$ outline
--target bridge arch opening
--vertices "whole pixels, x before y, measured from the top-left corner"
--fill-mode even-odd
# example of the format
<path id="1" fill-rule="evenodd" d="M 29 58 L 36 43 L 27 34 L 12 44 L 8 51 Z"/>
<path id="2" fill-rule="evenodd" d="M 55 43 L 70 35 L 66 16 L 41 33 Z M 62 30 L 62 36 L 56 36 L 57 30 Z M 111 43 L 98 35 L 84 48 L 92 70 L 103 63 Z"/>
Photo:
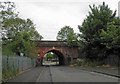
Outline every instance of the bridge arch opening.
<path id="1" fill-rule="evenodd" d="M 44 56 L 49 53 L 52 53 L 58 57 L 56 57 L 57 59 L 56 61 L 58 60 L 58 63 L 56 63 L 55 65 L 64 65 L 65 64 L 65 58 L 64 58 L 64 55 L 59 50 L 49 50 L 49 51 L 47 51 Z M 44 61 L 42 61 L 42 66 Z M 44 59 L 43 59 L 44 60 Z"/>

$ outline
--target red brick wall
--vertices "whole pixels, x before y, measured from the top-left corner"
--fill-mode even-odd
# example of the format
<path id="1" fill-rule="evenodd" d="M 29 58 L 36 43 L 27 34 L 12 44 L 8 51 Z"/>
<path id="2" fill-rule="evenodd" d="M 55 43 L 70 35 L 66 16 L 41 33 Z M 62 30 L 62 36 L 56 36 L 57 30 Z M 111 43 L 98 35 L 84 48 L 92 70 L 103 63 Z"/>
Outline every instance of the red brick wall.
<path id="1" fill-rule="evenodd" d="M 65 63 L 66 62 L 66 58 L 69 56 L 72 58 L 77 58 L 78 56 L 78 51 L 77 47 L 72 47 L 74 48 L 68 47 L 38 47 L 37 50 L 39 54 L 40 58 L 41 58 L 49 51 L 54 50 L 58 51 L 62 53 L 65 59 Z"/>

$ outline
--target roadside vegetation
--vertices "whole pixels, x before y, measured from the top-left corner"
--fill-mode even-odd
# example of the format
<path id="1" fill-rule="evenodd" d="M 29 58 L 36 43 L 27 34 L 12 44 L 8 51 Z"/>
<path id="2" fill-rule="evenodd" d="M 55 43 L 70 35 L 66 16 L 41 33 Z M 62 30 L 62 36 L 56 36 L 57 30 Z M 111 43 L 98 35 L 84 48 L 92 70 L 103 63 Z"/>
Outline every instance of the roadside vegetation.
<path id="1" fill-rule="evenodd" d="M 102 2 L 104 3 L 98 6 L 94 5 L 93 6 L 89 6 L 90 8 L 90 12 L 89 10 L 88 14 L 84 20 L 82 24 L 83 25 L 78 25 L 78 28 L 80 33 L 76 34 L 74 33 L 73 28 L 69 27 L 71 26 L 66 26 L 62 28 L 61 29 L 58 33 L 57 40 L 67 41 L 69 46 L 73 46 L 74 43 L 78 45 L 79 47 L 79 59 L 85 60 L 83 61 L 78 61 L 74 63 L 77 63 L 79 65 L 88 65 L 92 66 L 103 65 L 105 64 L 104 61 L 108 56 L 113 55 L 118 56 L 118 60 L 119 60 L 120 60 L 120 26 L 120 18 L 116 16 L 116 11 L 111 10 L 108 5 L 105 4 L 105 2 Z M 119 61 L 118 62 L 116 66 L 118 66 L 119 62 Z"/>
<path id="2" fill-rule="evenodd" d="M 90 66 L 94 67 L 99 66 L 107 66 L 104 61 L 106 59 L 111 55 L 117 56 L 119 61 L 120 59 L 120 18 L 116 16 L 116 11 L 111 10 L 108 5 L 104 4 L 106 3 L 104 1 L 101 5 L 97 6 L 96 5 L 90 6 L 90 10 L 88 13 L 88 14 L 81 25 L 78 25 L 79 33 L 75 33 L 72 27 L 68 26 L 64 26 L 59 32 L 58 30 L 57 40 L 62 41 L 67 41 L 68 47 L 69 45 L 72 49 L 74 46 L 78 46 L 79 48 L 79 58 L 72 63 L 70 63 L 74 66 Z M 19 16 L 19 12 L 17 12 L 14 2 L 0 2 L 0 27 L 2 38 L 2 56 L 9 56 L 7 57 L 14 56 L 21 56 L 25 57 L 34 58 L 36 57 L 38 53 L 36 51 L 36 45 L 31 41 L 36 40 L 40 40 L 43 38 L 37 31 L 35 25 L 32 20 L 28 18 L 26 19 L 24 19 Z M 9 70 L 4 73 L 4 78 L 9 77 L 14 74 L 14 75 L 18 73 L 18 70 L 12 72 L 15 72 L 13 73 L 9 72 Z M 54 57 L 50 54 L 47 54 L 47 56 L 46 60 L 51 59 Z M 116 66 L 119 66 L 119 62 L 118 62 Z"/>
<path id="3" fill-rule="evenodd" d="M 2 31 L 1 30 L 2 36 L 2 55 L 9 56 L 16 56 L 16 55 L 20 56 L 22 54 L 24 56 L 33 58 L 33 57 L 37 56 L 37 52 L 35 50 L 35 44 L 30 40 L 41 40 L 43 38 L 37 31 L 34 23 L 28 18 L 29 19 L 24 19 L 19 16 L 19 12 L 17 12 L 14 2 L 0 2 L 0 27 Z"/>
<path id="4" fill-rule="evenodd" d="M 41 40 L 43 38 L 37 31 L 35 25 L 32 20 L 28 18 L 26 19 L 24 19 L 19 16 L 19 12 L 17 12 L 16 7 L 14 3 L 15 2 L 0 2 L 0 27 L 2 39 L 2 72 L 2 81 L 4 81 L 4 80 L 12 77 L 15 76 L 20 73 L 29 68 L 34 67 L 35 59 L 37 57 L 36 46 L 32 41 L 35 40 Z M 25 66 L 26 65 L 28 66 Z"/>

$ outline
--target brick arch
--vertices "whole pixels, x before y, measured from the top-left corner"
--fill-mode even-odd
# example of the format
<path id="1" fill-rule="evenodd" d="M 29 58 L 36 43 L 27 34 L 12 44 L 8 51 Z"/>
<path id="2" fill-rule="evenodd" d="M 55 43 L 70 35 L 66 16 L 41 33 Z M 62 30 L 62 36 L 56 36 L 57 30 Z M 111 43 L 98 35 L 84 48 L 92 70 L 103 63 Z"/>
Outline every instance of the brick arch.
<path id="1" fill-rule="evenodd" d="M 40 59 L 42 60 L 45 54 L 48 52 L 52 51 L 53 53 L 57 53 L 59 56 L 60 57 L 59 53 L 60 54 L 63 56 L 64 60 L 62 58 L 61 63 L 62 64 L 68 64 L 67 57 L 71 57 L 71 61 L 73 61 L 74 58 L 75 60 L 78 56 L 78 47 L 76 46 L 72 47 L 68 46 L 66 42 L 62 41 L 39 41 L 35 42 L 37 43 L 37 48 L 38 54 Z"/>
<path id="2" fill-rule="evenodd" d="M 38 48 L 38 53 L 40 57 L 43 57 L 47 52 L 54 51 L 59 51 L 60 52 L 64 55 L 63 51 L 62 53 L 63 50 L 62 48 L 48 47 L 49 48 L 45 47 L 40 47 L 42 48 Z"/>
<path id="3" fill-rule="evenodd" d="M 49 47 L 51 48 L 40 48 L 39 47 L 38 52 L 40 59 L 43 59 L 44 55 L 49 52 L 53 52 L 54 53 L 58 56 L 59 60 L 59 65 L 64 65 L 65 63 L 65 53 L 61 52 L 64 50 L 62 48 L 58 48 L 52 47 L 53 48 Z"/>
<path id="4" fill-rule="evenodd" d="M 65 64 L 65 60 L 64 55 L 60 50 L 54 49 L 52 49 L 47 52 L 45 53 L 52 52 L 58 56 L 59 61 L 59 65 L 64 65 Z"/>

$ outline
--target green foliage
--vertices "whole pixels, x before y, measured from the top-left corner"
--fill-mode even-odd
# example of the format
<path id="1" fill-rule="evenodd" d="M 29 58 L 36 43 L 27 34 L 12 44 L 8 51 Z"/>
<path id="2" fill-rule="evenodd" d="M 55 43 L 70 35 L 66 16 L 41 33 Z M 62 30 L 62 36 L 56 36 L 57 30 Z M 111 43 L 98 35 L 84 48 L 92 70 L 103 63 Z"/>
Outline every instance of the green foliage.
<path id="1" fill-rule="evenodd" d="M 102 66 L 104 63 L 101 61 L 96 60 L 92 61 L 88 59 L 78 59 L 74 61 L 73 64 L 77 66 L 88 67 L 95 67 Z"/>
<path id="2" fill-rule="evenodd" d="M 20 53 L 24 53 L 25 56 L 32 57 L 37 56 L 37 52 L 35 50 L 35 44 L 30 41 L 33 40 L 41 40 L 43 38 L 36 30 L 34 23 L 29 19 L 26 20 L 19 17 L 17 13 L 15 13 L 15 4 L 12 2 L 0 2 L 0 18 L 2 21 L 2 38 L 3 50 L 3 54 L 6 55 L 13 55 L 15 54 L 20 55 Z"/>
<path id="3" fill-rule="evenodd" d="M 15 9 L 16 5 L 15 6 L 14 2 L 11 2 L 7 1 L 9 2 L 0 2 L 0 18 L 4 19 L 9 18 L 13 18 L 18 16 L 18 11 L 17 13 Z"/>
<path id="4" fill-rule="evenodd" d="M 46 58 L 46 60 L 51 59 L 49 60 L 54 59 L 58 58 L 58 57 L 55 53 L 49 52 L 47 53 L 46 54 L 45 60 Z"/>
<path id="5" fill-rule="evenodd" d="M 12 43 L 7 43 L 7 44 L 2 46 L 2 54 L 7 56 L 11 56 L 15 54 L 13 52 L 12 49 L 12 45 L 13 47 Z"/>
<path id="6" fill-rule="evenodd" d="M 58 41 L 67 41 L 67 42 L 69 46 L 73 46 L 76 45 L 77 41 L 76 43 L 77 39 L 77 37 L 76 32 L 75 34 L 73 28 L 69 27 L 71 26 L 66 26 L 62 28 L 61 29 L 58 33 L 57 38 Z"/>
<path id="7" fill-rule="evenodd" d="M 67 42 L 69 46 L 76 46 L 77 44 L 77 35 L 73 32 L 69 32 L 69 34 L 67 36 Z"/>
<path id="8" fill-rule="evenodd" d="M 102 31 L 100 35 L 101 35 L 102 44 L 103 44 L 109 49 L 113 48 L 111 47 L 117 47 L 115 46 L 120 47 L 120 26 L 115 24 L 114 20 L 113 22 L 108 23 L 107 26 L 107 30 L 106 31 L 102 29 L 101 31 Z"/>
<path id="9" fill-rule="evenodd" d="M 120 37 L 119 30 L 120 32 L 119 23 L 120 20 L 118 19 L 116 19 L 115 14 L 116 16 L 116 11 L 113 12 L 108 6 L 109 5 L 106 5 L 103 1 L 103 4 L 98 6 L 92 5 L 94 6 L 89 6 L 91 11 L 90 11 L 88 16 L 87 17 L 83 22 L 81 26 L 78 26 L 79 29 L 81 33 L 79 36 L 80 36 L 80 40 L 79 42 L 81 45 L 81 52 L 84 54 L 85 58 L 89 58 L 93 60 L 93 59 L 97 60 L 95 59 L 103 60 L 107 55 L 107 51 L 114 46 L 115 46 L 119 47 L 118 46 L 120 42 L 119 37 Z"/>
<path id="10" fill-rule="evenodd" d="M 112 14 L 112 9 L 111 11 L 109 7 L 108 9 L 108 5 L 105 5 L 104 1 L 103 4 L 104 5 L 99 5 L 97 8 L 94 4 L 92 8 L 90 5 L 91 12 L 89 12 L 89 14 L 82 24 L 81 28 L 79 25 L 79 29 L 81 33 L 82 31 L 82 37 L 80 38 L 83 38 L 86 42 L 87 43 L 92 43 L 93 45 L 97 45 L 95 43 L 98 41 L 100 41 L 100 31 L 101 29 L 105 29 L 106 31 L 107 27 L 107 23 L 112 21 L 115 17 L 116 11 L 113 13 Z"/>
<path id="11" fill-rule="evenodd" d="M 62 41 L 67 41 L 68 34 L 71 32 L 72 34 L 74 31 L 71 27 L 67 26 L 66 26 L 62 28 L 61 29 L 58 33 L 57 38 L 57 40 Z"/>
<path id="12" fill-rule="evenodd" d="M 50 59 L 54 57 L 54 54 L 50 52 L 46 54 L 46 56 L 49 60 Z"/>

